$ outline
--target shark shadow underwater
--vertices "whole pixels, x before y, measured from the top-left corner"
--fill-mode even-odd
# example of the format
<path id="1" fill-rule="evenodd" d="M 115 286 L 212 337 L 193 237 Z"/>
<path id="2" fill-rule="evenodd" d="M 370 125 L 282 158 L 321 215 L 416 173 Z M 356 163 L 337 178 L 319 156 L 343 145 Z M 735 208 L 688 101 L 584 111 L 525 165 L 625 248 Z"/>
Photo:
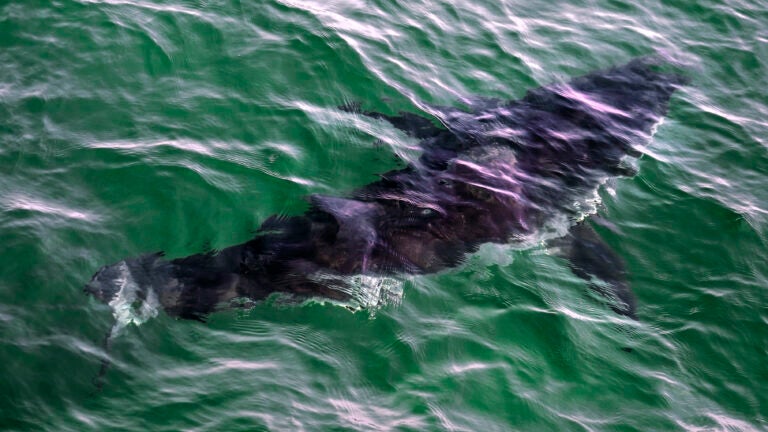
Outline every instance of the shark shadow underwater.
<path id="1" fill-rule="evenodd" d="M 359 104 L 346 104 L 339 109 L 388 122 L 420 142 L 422 156 L 404 168 L 384 173 L 378 180 L 341 197 L 310 195 L 308 211 L 300 215 L 268 217 L 250 241 L 218 251 L 169 260 L 156 253 L 126 259 L 99 269 L 85 288 L 85 292 L 110 305 L 118 322 L 128 314 L 147 315 L 162 308 L 169 316 L 203 321 L 209 313 L 243 299 L 260 301 L 277 292 L 299 299 L 321 298 L 341 302 L 356 302 L 355 277 L 395 277 L 406 274 L 426 274 L 457 266 L 484 243 L 510 244 L 520 247 L 545 242 L 567 260 L 572 271 L 603 297 L 614 312 L 636 320 L 636 300 L 630 288 L 622 259 L 601 239 L 584 218 L 595 212 L 594 203 L 598 188 L 610 177 L 635 175 L 630 160 L 639 156 L 666 112 L 672 93 L 687 81 L 680 74 L 662 71 L 665 62 L 656 57 L 643 57 L 626 64 L 532 90 L 519 100 L 473 99 L 464 109 L 428 106 L 432 118 L 405 112 L 393 115 L 363 110 Z"/>

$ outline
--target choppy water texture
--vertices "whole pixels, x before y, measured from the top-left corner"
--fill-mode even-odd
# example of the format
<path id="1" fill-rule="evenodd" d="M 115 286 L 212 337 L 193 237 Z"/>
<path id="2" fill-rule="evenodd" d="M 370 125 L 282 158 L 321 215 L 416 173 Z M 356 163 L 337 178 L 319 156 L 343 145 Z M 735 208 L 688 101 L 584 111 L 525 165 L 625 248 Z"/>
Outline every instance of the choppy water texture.
<path id="1" fill-rule="evenodd" d="M 0 428 L 10 430 L 629 430 L 765 430 L 768 426 L 768 263 L 768 119 L 768 5 L 763 1 L 574 1 L 558 4 L 545 1 L 248 1 L 31 0 L 0 5 L 0 398 Z M 514 98 L 535 87 L 619 63 L 656 50 L 686 60 L 692 84 L 674 95 L 669 114 L 640 163 L 639 176 L 615 181 L 602 191 L 602 216 L 613 225 L 597 228 L 626 261 L 639 303 L 639 323 L 626 322 L 590 296 L 584 282 L 572 276 L 564 262 L 538 247 L 523 251 L 487 246 L 456 270 L 406 280 L 402 301 L 355 313 L 334 305 L 310 304 L 293 308 L 274 301 L 243 311 L 217 312 L 206 324 L 174 320 L 162 314 L 140 326 L 127 326 L 106 354 L 101 341 L 112 320 L 108 308 L 82 295 L 82 286 L 99 266 L 141 253 L 162 250 L 174 258 L 245 241 L 268 215 L 303 212 L 307 193 L 340 194 L 371 181 L 415 155 L 415 142 L 382 122 L 341 112 L 334 107 L 354 100 L 380 112 L 417 111 L 416 103 L 453 104 L 472 95 Z M 113 363 L 102 392 L 94 395 L 92 379 L 107 354 Z"/>

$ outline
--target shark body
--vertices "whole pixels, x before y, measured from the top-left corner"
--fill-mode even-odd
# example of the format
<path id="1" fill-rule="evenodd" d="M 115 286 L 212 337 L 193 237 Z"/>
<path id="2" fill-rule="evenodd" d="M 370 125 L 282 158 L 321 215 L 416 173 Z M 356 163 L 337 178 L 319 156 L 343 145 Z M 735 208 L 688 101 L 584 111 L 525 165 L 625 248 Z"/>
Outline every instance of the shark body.
<path id="1" fill-rule="evenodd" d="M 594 210 L 587 209 L 601 184 L 611 177 L 634 175 L 627 159 L 639 156 L 665 114 L 673 92 L 686 82 L 679 74 L 658 71 L 658 60 L 643 57 L 620 66 L 587 74 L 569 81 L 530 90 L 521 100 L 476 99 L 463 110 L 449 107 L 430 107 L 431 117 L 402 112 L 394 116 L 362 109 L 358 104 L 344 105 L 341 109 L 386 121 L 418 140 L 423 151 L 421 157 L 404 168 L 383 174 L 380 179 L 341 197 L 313 195 L 306 213 L 292 216 L 273 216 L 264 222 L 252 240 L 219 251 L 168 260 L 160 254 L 143 255 L 100 268 L 84 290 L 110 305 L 140 302 L 143 306 L 158 306 L 171 316 L 197 320 L 236 299 L 262 300 L 274 293 L 286 293 L 299 298 L 319 297 L 344 302 L 352 298 L 347 279 L 356 276 L 384 277 L 432 273 L 458 265 L 484 243 L 528 245 L 532 240 L 555 243 L 575 273 L 608 299 L 614 312 L 636 319 L 636 302 L 627 282 L 625 267 L 621 259 L 582 218 Z"/>

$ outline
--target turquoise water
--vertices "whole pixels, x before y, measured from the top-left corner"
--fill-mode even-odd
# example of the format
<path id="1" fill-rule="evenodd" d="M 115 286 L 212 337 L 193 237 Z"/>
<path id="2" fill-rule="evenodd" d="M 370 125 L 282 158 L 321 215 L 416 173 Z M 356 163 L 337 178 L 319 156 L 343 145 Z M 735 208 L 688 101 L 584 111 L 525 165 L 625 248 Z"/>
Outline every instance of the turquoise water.
<path id="1" fill-rule="evenodd" d="M 59 0 L 0 4 L 0 373 L 0 430 L 500 430 L 646 431 L 651 430 L 766 430 L 768 421 L 768 187 L 768 6 L 763 2 L 629 2 L 614 0 L 551 2 L 217 1 Z M 357 100 L 370 110 L 418 112 L 418 103 L 452 105 L 471 95 L 516 98 L 535 87 L 610 66 L 657 51 L 685 62 L 691 84 L 674 95 L 668 115 L 639 164 L 639 176 L 614 181 L 603 188 L 600 232 L 626 262 L 638 301 L 639 322 L 623 320 L 593 298 L 564 262 L 539 247 L 523 250 L 486 246 L 461 267 L 434 275 L 407 278 L 402 299 L 359 313 L 328 304 L 286 305 L 272 300 L 243 311 L 222 311 L 203 323 L 175 320 L 163 314 L 139 326 L 126 327 L 106 353 L 101 342 L 112 321 L 109 309 L 84 296 L 81 289 L 98 267 L 126 257 L 161 250 L 175 258 L 244 242 L 268 215 L 302 213 L 308 193 L 343 194 L 418 155 L 416 142 L 385 123 L 338 111 L 335 106 Z M 92 381 L 105 357 L 112 361 L 103 390 L 97 394 Z"/>

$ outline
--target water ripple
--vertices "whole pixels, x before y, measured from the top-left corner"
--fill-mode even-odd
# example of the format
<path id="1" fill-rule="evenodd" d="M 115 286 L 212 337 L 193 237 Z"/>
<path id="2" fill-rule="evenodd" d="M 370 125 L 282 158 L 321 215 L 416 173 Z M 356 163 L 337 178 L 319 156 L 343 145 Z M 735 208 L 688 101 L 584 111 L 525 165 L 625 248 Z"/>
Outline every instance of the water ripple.
<path id="1" fill-rule="evenodd" d="M 0 189 L 0 359 L 5 367 L 0 384 L 0 428 L 15 430 L 545 430 L 761 430 L 766 428 L 766 373 L 768 257 L 768 155 L 768 37 L 765 4 L 743 0 L 688 2 L 571 1 L 567 4 L 515 1 L 230 1 L 77 0 L 51 3 L 19 2 L 0 5 Z M 656 51 L 685 61 L 693 83 L 675 95 L 668 116 L 638 164 L 639 176 L 614 182 L 602 194 L 600 232 L 625 261 L 640 305 L 639 323 L 617 318 L 569 272 L 566 264 L 537 244 L 528 250 L 482 248 L 457 270 L 408 279 L 402 303 L 355 313 L 330 305 L 261 304 L 247 311 L 215 313 L 207 324 L 176 321 L 163 316 L 138 328 L 129 326 L 107 351 L 100 345 L 111 316 L 82 297 L 82 286 L 98 266 L 155 249 L 181 256 L 245 241 L 269 214 L 303 212 L 308 193 L 341 195 L 419 158 L 418 143 L 385 123 L 338 111 L 339 104 L 357 102 L 374 111 L 435 113 L 434 105 L 469 106 L 476 95 L 514 99 L 534 88 Z M 92 379 L 102 359 L 113 361 L 103 392 L 93 397 Z"/>

